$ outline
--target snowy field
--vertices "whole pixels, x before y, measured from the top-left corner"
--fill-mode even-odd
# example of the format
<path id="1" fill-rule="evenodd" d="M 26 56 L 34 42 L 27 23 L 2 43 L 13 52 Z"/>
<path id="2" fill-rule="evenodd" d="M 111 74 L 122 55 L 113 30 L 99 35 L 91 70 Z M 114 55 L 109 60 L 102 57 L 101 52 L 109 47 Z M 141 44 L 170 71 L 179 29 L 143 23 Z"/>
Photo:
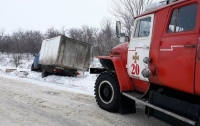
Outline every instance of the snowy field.
<path id="1" fill-rule="evenodd" d="M 20 60 L 20 65 L 16 68 L 14 64 L 13 59 L 11 53 L 10 55 L 4 54 L 0 54 L 0 76 L 7 78 L 16 78 L 14 79 L 20 80 L 22 79 L 37 85 L 45 86 L 58 89 L 64 90 L 81 93 L 90 95 L 94 95 L 94 84 L 97 77 L 97 75 L 91 75 L 87 70 L 86 72 L 80 71 L 81 75 L 76 77 L 69 77 L 63 76 L 51 75 L 47 77 L 43 78 L 41 76 L 41 72 L 39 72 L 31 71 L 30 69 L 34 59 L 34 56 L 30 55 L 24 54 L 21 61 Z M 91 63 L 90 67 L 96 67 L 101 66 L 101 65 L 98 60 L 99 59 L 94 59 Z M 6 72 L 6 69 L 17 69 L 12 72 Z"/>

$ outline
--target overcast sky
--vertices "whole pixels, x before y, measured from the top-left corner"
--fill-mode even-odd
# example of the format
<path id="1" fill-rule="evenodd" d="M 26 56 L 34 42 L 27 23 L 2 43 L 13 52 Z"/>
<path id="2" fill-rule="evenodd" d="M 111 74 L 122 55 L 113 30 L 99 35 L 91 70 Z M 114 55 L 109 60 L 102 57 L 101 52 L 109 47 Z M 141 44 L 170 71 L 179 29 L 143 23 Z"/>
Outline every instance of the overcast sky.
<path id="1" fill-rule="evenodd" d="M 65 30 L 73 27 L 79 28 L 83 25 L 88 25 L 94 27 L 100 27 L 101 21 L 102 23 L 103 18 L 107 18 L 109 17 L 115 20 L 112 16 L 109 11 L 109 4 L 112 0 L 0 0 L 0 30 L 4 29 L 7 34 L 11 34 L 12 32 L 17 30 L 21 28 L 25 30 L 38 30 L 44 33 L 47 29 L 53 27 L 59 30 L 64 26 Z"/>

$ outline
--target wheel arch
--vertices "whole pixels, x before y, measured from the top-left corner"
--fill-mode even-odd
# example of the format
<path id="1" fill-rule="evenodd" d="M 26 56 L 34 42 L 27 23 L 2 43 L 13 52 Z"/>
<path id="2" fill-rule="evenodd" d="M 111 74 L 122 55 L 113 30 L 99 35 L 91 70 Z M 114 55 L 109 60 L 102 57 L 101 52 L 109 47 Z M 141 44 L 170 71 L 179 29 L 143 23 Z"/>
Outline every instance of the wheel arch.
<path id="1" fill-rule="evenodd" d="M 100 56 L 96 58 L 99 58 L 100 62 L 103 66 L 105 68 L 108 70 L 115 71 L 119 84 L 121 93 L 123 91 L 127 91 L 134 90 L 134 87 L 132 83 L 131 79 L 128 74 L 127 72 L 126 65 L 120 57 L 116 57 L 102 56 Z"/>

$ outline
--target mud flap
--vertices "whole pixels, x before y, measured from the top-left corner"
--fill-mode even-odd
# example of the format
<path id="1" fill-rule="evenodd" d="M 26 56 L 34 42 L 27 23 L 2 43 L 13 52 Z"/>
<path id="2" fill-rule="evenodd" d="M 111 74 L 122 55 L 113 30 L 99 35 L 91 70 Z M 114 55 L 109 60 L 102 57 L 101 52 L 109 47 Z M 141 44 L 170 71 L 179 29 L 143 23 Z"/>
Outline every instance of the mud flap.
<path id="1" fill-rule="evenodd" d="M 135 101 L 121 94 L 120 107 L 119 111 L 121 115 L 122 114 L 127 114 L 136 113 Z"/>

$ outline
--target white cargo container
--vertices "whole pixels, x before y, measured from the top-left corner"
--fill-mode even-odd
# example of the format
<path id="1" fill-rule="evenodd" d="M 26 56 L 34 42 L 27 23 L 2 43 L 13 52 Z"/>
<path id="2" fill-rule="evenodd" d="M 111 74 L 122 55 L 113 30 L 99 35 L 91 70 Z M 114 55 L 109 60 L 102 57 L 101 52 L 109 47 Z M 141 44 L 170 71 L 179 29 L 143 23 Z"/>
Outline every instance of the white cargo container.
<path id="1" fill-rule="evenodd" d="M 72 39 L 68 38 L 65 36 L 59 36 L 54 38 L 43 40 L 40 52 L 39 61 L 39 65 L 40 63 L 43 67 L 43 70 L 44 72 L 53 73 L 57 71 L 63 70 L 67 71 L 72 70 L 87 70 L 89 69 L 91 50 L 91 45 L 87 43 Z M 45 76 L 44 74 L 43 78 Z M 47 73 L 42 73 L 45 74 Z"/>

